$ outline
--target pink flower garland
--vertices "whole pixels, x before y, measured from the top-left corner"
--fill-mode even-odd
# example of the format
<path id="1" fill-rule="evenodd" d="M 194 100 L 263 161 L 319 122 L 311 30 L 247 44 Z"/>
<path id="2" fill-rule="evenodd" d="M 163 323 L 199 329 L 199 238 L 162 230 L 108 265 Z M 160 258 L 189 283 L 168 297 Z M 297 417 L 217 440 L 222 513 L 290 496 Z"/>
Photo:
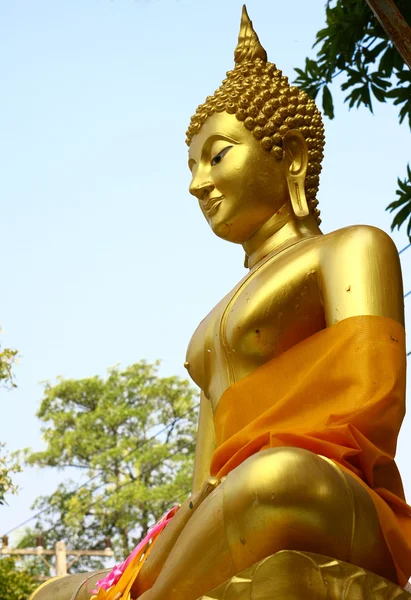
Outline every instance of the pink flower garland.
<path id="1" fill-rule="evenodd" d="M 119 565 L 115 565 L 109 574 L 104 578 L 97 581 L 95 590 L 91 590 L 93 594 L 97 594 L 99 589 L 103 589 L 107 591 L 117 583 L 130 563 L 138 553 L 143 553 L 143 551 L 152 538 L 158 535 L 172 519 L 179 508 L 179 504 L 163 515 L 160 519 L 148 532 L 144 538 L 135 548 L 126 560 Z"/>

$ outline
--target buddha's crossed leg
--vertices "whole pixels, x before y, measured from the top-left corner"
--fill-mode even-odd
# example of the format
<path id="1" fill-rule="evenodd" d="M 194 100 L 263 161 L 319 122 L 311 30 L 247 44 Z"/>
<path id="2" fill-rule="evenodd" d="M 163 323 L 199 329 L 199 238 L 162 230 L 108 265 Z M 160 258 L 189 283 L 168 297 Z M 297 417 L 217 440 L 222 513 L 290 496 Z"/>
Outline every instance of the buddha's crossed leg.
<path id="1" fill-rule="evenodd" d="M 142 600 L 193 600 L 259 560 L 284 549 L 302 550 L 332 557 L 355 564 L 395 581 L 395 572 L 390 554 L 383 538 L 374 506 L 365 489 L 352 477 L 342 471 L 329 460 L 302 449 L 290 448 L 277 448 L 263 451 L 251 457 L 236 469 L 205 499 L 187 522 L 169 554 L 154 585 L 141 596 Z M 149 574 L 154 571 L 150 556 L 142 570 L 137 594 L 151 586 Z M 161 561 L 161 539 L 160 548 L 156 559 Z M 167 527 L 163 535 L 166 543 Z"/>

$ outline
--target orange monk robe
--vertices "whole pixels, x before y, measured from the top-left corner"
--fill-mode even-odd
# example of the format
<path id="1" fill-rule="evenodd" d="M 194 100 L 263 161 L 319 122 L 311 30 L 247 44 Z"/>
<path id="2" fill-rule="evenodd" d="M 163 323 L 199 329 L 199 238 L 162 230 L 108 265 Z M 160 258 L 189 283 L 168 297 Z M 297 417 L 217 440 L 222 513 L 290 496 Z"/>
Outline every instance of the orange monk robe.
<path id="1" fill-rule="evenodd" d="M 346 319 L 312 336 L 260 367 L 247 377 L 232 385 L 221 397 L 214 416 L 217 444 L 211 466 L 211 474 L 221 478 L 253 454 L 267 448 L 285 446 L 303 448 L 331 459 L 343 469 L 355 476 L 369 493 L 375 505 L 383 533 L 397 569 L 399 583 L 404 585 L 411 574 L 411 508 L 406 504 L 400 476 L 394 460 L 398 434 L 405 412 L 405 379 L 406 365 L 404 328 L 394 320 L 375 316 L 360 316 Z"/>

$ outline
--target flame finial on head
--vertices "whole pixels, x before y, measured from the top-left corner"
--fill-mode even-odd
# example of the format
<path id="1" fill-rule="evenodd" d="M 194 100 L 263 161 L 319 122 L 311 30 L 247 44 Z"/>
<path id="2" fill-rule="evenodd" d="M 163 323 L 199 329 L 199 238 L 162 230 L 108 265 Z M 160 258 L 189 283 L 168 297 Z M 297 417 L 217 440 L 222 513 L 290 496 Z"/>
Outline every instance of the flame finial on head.
<path id="1" fill-rule="evenodd" d="M 237 46 L 234 53 L 234 59 L 236 65 L 246 61 L 250 61 L 259 58 L 265 62 L 267 61 L 267 54 L 265 50 L 262 46 L 256 33 L 253 27 L 252 21 L 250 19 L 245 5 L 243 5 L 239 37 Z"/>

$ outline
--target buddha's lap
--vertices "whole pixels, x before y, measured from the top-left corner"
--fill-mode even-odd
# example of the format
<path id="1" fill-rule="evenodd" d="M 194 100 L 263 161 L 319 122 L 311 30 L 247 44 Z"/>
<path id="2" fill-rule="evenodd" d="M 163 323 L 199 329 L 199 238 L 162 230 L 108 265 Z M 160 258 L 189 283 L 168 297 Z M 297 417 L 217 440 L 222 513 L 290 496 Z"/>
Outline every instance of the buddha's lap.
<path id="1" fill-rule="evenodd" d="M 289 447 L 265 449 L 247 459 L 229 474 L 222 484 L 224 496 L 224 511 L 227 535 L 232 547 L 234 560 L 239 569 L 248 566 L 244 562 L 244 548 L 247 544 L 247 555 L 253 554 L 257 560 L 282 549 L 289 549 L 311 551 L 348 561 L 380 574 L 392 580 L 396 579 L 392 560 L 384 539 L 373 502 L 364 487 L 330 460 L 304 449 Z"/>

